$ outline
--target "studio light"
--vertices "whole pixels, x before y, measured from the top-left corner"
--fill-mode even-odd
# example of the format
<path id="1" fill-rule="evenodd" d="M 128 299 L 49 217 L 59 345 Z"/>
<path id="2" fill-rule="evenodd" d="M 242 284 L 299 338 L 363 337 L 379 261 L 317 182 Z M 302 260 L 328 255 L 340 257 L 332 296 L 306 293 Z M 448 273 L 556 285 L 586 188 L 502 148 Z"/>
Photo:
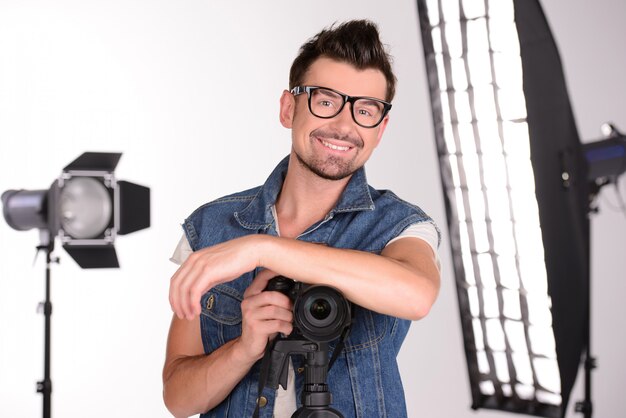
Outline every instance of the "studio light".
<path id="1" fill-rule="evenodd" d="M 42 246 L 58 237 L 63 247 L 76 262 L 83 268 L 119 267 L 114 244 L 117 235 L 124 235 L 150 226 L 150 193 L 149 188 L 125 181 L 116 181 L 114 171 L 121 157 L 122 153 L 108 153 L 86 152 L 64 168 L 60 176 L 48 190 L 8 190 L 2 194 L 3 213 L 8 225 L 17 230 L 27 230 L 36 228 L 42 231 Z"/>
<path id="2" fill-rule="evenodd" d="M 54 181 L 49 189 L 37 190 L 7 190 L 1 196 L 4 217 L 9 226 L 20 231 L 37 228 L 40 232 L 40 243 L 37 247 L 38 251 L 43 250 L 46 254 L 46 270 L 45 301 L 40 304 L 45 319 L 44 338 L 44 379 L 37 383 L 37 392 L 43 395 L 43 418 L 50 418 L 52 409 L 51 403 L 52 383 L 50 367 L 51 363 L 51 324 L 52 304 L 50 300 L 51 264 L 57 261 L 52 255 L 57 237 L 68 254 L 83 268 L 97 268 L 120 267 L 114 245 L 116 237 L 150 227 L 150 188 L 125 181 L 117 181 L 114 172 L 122 153 L 112 153 L 86 152 L 65 167 L 58 179 Z"/>
<path id="3" fill-rule="evenodd" d="M 602 127 L 603 139 L 583 144 L 583 150 L 588 167 L 588 179 L 590 183 L 590 187 L 592 211 L 596 211 L 597 207 L 593 206 L 595 198 L 602 187 L 611 183 L 617 184 L 618 177 L 626 171 L 626 136 L 610 123 L 605 123 Z"/>
<path id="4" fill-rule="evenodd" d="M 588 370 L 593 369 L 593 359 L 589 354 L 589 177 L 587 164 L 575 125 L 558 52 L 538 0 L 417 0 L 430 91 L 436 140 L 446 207 L 473 408 L 487 408 L 547 417 L 564 417 L 583 353 L 586 349 Z M 578 408 L 591 417 L 591 402 L 588 397 Z"/>

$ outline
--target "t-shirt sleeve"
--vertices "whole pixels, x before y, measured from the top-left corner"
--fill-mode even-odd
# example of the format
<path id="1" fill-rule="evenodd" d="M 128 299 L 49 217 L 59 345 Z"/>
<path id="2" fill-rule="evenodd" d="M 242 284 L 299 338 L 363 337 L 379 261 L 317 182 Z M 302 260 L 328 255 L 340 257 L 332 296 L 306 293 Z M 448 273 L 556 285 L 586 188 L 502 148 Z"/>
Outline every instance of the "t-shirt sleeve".
<path id="1" fill-rule="evenodd" d="M 419 222 L 411 225 L 402 231 L 399 235 L 388 242 L 387 245 L 400 239 L 408 237 L 420 238 L 429 244 L 433 251 L 436 261 L 437 266 L 440 270 L 440 262 L 437 249 L 439 241 L 439 236 L 435 225 L 430 222 Z"/>
<path id="2" fill-rule="evenodd" d="M 181 238 L 178 243 L 170 259 L 174 263 L 180 265 L 184 263 L 189 256 L 193 251 L 185 234 L 183 233 Z"/>

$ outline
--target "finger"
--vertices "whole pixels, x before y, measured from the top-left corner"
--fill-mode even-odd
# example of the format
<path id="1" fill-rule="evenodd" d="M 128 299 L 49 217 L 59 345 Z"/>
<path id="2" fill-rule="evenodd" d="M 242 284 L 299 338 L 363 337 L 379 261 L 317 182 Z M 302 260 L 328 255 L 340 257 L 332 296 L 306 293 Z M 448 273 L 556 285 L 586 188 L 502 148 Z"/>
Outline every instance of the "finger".
<path id="1" fill-rule="evenodd" d="M 187 318 L 187 295 L 190 281 L 192 280 L 195 275 L 195 270 L 197 267 L 197 258 L 192 254 L 182 266 L 178 270 L 172 278 L 172 281 L 170 287 L 170 301 L 174 311 L 180 319 Z"/>
<path id="2" fill-rule="evenodd" d="M 206 289 L 204 283 L 200 281 L 197 281 L 191 286 L 189 299 L 191 306 L 190 306 L 193 317 L 199 316 L 201 312 L 201 308 L 200 301 L 202 296 L 208 289 Z"/>
<path id="3" fill-rule="evenodd" d="M 276 291 L 265 291 L 267 292 L 262 292 L 256 295 L 249 296 L 242 301 L 242 310 L 249 310 L 251 311 L 266 306 L 274 306 L 291 311 L 292 309 L 292 303 L 288 296 Z"/>
<path id="4" fill-rule="evenodd" d="M 172 278 L 172 282 L 170 288 L 170 302 L 174 311 L 180 319 L 186 318 L 186 306 L 185 302 L 187 298 L 186 294 L 190 277 L 194 277 L 197 275 L 194 272 L 200 263 L 200 250 L 192 253 L 182 265 L 181 265 Z"/>
<path id="5" fill-rule="evenodd" d="M 200 301 L 203 294 L 210 288 L 209 284 L 211 279 L 210 275 L 210 270 L 206 264 L 199 264 L 194 271 L 194 277 L 189 279 L 187 290 L 187 314 L 194 318 L 199 315 L 200 315 L 201 311 Z"/>
<path id="6" fill-rule="evenodd" d="M 263 321 L 257 326 L 256 331 L 258 331 L 266 338 L 270 338 L 273 334 L 280 333 L 287 335 L 291 334 L 293 327 L 292 323 L 280 320 L 266 320 L 268 321 Z"/>
<path id="7" fill-rule="evenodd" d="M 176 314 L 179 319 L 183 319 L 184 315 L 181 305 L 180 291 L 181 292 L 180 286 L 187 274 L 190 269 L 192 264 L 189 259 L 179 267 L 170 280 L 169 299 L 172 310 Z"/>
<path id="8" fill-rule="evenodd" d="M 261 307 L 244 312 L 244 319 L 252 322 L 256 321 L 279 320 L 287 322 L 292 322 L 293 314 L 291 310 L 279 306 L 273 305 L 266 305 Z"/>
<path id="9" fill-rule="evenodd" d="M 264 291 L 267 285 L 270 280 L 278 275 L 277 273 L 268 269 L 264 269 L 259 272 L 248 287 L 244 293 L 244 298 L 250 296 L 256 295 Z"/>
<path id="10" fill-rule="evenodd" d="M 255 321 L 243 327 L 242 331 L 242 335 L 247 338 L 262 338 L 266 340 L 273 334 L 280 332 L 286 335 L 290 334 L 293 330 L 293 326 L 292 322 L 278 319 L 268 319 L 270 320 Z"/>
<path id="11" fill-rule="evenodd" d="M 180 300 L 181 308 L 185 317 L 190 320 L 199 314 L 199 310 L 200 298 L 202 294 L 201 290 L 207 280 L 206 273 L 206 269 L 203 263 L 199 262 L 196 262 L 183 280 L 180 287 Z"/>

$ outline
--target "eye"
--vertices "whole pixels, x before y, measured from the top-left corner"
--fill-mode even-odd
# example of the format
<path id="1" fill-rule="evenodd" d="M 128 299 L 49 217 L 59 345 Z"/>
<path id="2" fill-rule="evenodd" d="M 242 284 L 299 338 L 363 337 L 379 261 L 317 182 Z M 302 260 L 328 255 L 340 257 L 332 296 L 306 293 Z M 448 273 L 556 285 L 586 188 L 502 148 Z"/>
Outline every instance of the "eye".
<path id="1" fill-rule="evenodd" d="M 355 114 L 360 117 L 369 118 L 375 118 L 379 116 L 382 111 L 380 103 L 371 100 L 361 99 L 355 102 Z"/>
<path id="2" fill-rule="evenodd" d="M 312 91 L 312 101 L 316 107 L 320 108 L 335 109 L 340 108 L 343 100 L 342 97 L 338 95 L 335 92 L 320 88 Z"/>

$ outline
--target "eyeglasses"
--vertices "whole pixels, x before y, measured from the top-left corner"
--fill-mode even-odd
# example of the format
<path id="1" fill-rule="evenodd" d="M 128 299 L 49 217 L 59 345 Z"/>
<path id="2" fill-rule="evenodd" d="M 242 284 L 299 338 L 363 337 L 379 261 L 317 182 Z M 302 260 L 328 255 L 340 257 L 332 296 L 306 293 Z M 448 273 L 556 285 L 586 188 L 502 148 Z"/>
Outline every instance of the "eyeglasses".
<path id="1" fill-rule="evenodd" d="M 325 119 L 329 119 L 338 115 L 343 109 L 346 103 L 350 103 L 354 122 L 365 128 L 373 128 L 379 125 L 392 107 L 392 104 L 379 99 L 369 97 L 349 96 L 329 88 L 314 86 L 296 86 L 290 92 L 295 96 L 306 93 L 308 97 L 308 104 L 310 112 L 317 117 Z"/>

